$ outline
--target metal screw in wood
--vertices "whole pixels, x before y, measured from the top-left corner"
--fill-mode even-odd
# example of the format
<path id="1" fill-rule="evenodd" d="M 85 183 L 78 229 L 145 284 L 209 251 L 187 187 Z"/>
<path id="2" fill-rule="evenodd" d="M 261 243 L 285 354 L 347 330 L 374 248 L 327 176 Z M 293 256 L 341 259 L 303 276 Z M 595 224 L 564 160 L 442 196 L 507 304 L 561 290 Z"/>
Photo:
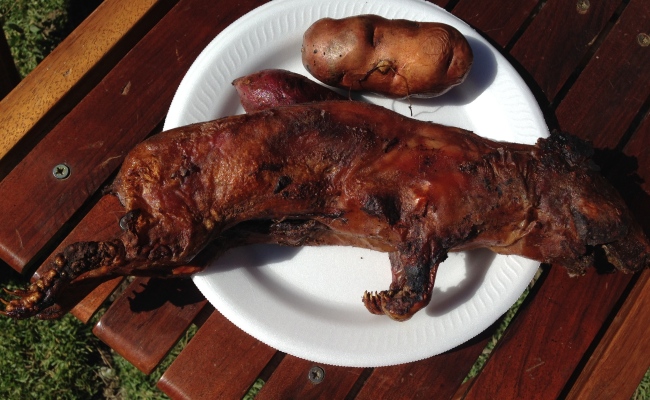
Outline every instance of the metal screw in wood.
<path id="1" fill-rule="evenodd" d="M 52 173 L 55 178 L 61 180 L 68 178 L 70 175 L 70 169 L 67 165 L 63 164 L 58 164 L 53 168 Z"/>
<path id="2" fill-rule="evenodd" d="M 325 375 L 325 373 L 324 369 L 318 366 L 315 366 L 311 368 L 309 372 L 308 377 L 311 382 L 315 384 L 321 383 L 324 379 Z"/>
<path id="3" fill-rule="evenodd" d="M 590 4 L 589 0 L 578 0 L 576 7 L 577 10 L 579 14 L 585 14 L 588 10 L 590 8 Z"/>
<path id="4" fill-rule="evenodd" d="M 637 40 L 640 46 L 645 47 L 650 46 L 650 35 L 649 35 L 645 33 L 639 33 L 637 36 Z"/>

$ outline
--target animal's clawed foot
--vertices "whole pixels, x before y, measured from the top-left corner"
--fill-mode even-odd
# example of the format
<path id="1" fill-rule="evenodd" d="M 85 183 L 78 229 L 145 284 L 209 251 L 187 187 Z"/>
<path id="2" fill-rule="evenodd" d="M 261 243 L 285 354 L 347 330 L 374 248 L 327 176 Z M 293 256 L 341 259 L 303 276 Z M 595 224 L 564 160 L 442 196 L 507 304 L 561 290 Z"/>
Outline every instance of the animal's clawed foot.
<path id="1" fill-rule="evenodd" d="M 0 311 L 0 315 L 21 319 L 32 317 L 43 319 L 50 319 L 62 317 L 73 304 L 68 304 L 70 299 L 61 299 L 61 295 L 77 277 L 88 272 L 96 272 L 99 277 L 107 275 L 108 266 L 120 266 L 124 259 L 124 248 L 121 242 L 117 241 L 110 242 L 78 242 L 66 247 L 62 253 L 55 255 L 49 269 L 45 272 L 25 290 L 6 290 L 6 293 L 14 298 L 7 300 L 0 300 L 5 306 L 4 310 Z M 62 305 L 60 300 L 64 300 L 66 304 Z M 99 268 L 105 266 L 105 270 Z"/>
<path id="2" fill-rule="evenodd" d="M 0 311 L 0 315 L 6 316 L 18 319 L 23 319 L 35 316 L 42 319 L 57 318 L 61 316 L 60 309 L 54 305 L 55 283 L 60 277 L 59 270 L 53 269 L 47 272 L 38 280 L 32 284 L 25 290 L 10 290 L 4 289 L 7 294 L 13 298 L 8 300 L 4 299 L 0 299 L 0 301 L 5 305 L 5 309 Z"/>
<path id="3" fill-rule="evenodd" d="M 371 293 L 365 292 L 363 297 L 363 301 L 366 307 L 371 313 L 381 315 L 388 315 L 392 320 L 405 321 L 409 319 L 418 311 L 429 304 L 430 296 L 428 293 L 419 293 L 405 289 L 399 290 L 389 290 Z"/>

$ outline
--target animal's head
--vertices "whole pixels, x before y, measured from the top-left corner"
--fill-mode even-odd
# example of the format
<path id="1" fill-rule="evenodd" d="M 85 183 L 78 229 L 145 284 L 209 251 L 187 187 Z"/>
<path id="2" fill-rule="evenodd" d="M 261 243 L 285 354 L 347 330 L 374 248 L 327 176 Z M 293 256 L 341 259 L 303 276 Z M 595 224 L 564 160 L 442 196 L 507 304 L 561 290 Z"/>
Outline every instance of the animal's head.
<path id="1" fill-rule="evenodd" d="M 574 238 L 561 245 L 572 247 L 573 252 L 583 254 L 576 262 L 576 272 L 580 272 L 586 265 L 593 263 L 594 256 L 600 248 L 604 250 L 607 260 L 620 270 L 627 272 L 636 271 L 648 266 L 649 260 L 650 246 L 641 228 L 634 219 L 623 199 L 610 183 L 602 176 L 598 167 L 593 160 L 593 148 L 586 142 L 574 136 L 564 133 L 554 132 L 551 137 L 538 142 L 540 167 L 545 170 L 544 176 L 552 177 L 540 188 L 547 191 L 546 201 L 550 204 L 546 212 L 552 214 L 554 209 L 564 209 L 567 218 L 563 219 L 558 215 L 549 215 L 557 226 L 566 226 L 567 236 Z"/>

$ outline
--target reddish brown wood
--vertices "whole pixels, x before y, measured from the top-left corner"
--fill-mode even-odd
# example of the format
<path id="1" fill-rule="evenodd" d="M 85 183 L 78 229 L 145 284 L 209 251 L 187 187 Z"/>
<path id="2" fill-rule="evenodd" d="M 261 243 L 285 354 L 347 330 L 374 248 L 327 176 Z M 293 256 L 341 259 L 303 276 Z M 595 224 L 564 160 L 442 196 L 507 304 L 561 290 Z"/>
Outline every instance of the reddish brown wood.
<path id="1" fill-rule="evenodd" d="M 276 351 L 241 331 L 219 313 L 215 311 L 199 330 L 187 346 L 162 376 L 158 384 L 159 388 L 173 399 L 209 400 L 216 399 L 240 399 L 248 390 L 264 367 L 274 355 Z"/>
<path id="2" fill-rule="evenodd" d="M 627 298 L 622 308 L 617 314 L 608 330 L 581 373 L 576 383 L 569 394 L 568 399 L 596 399 L 631 398 L 646 372 L 650 366 L 650 341 L 644 339 L 650 337 L 650 326 L 647 322 L 650 318 L 650 270 L 645 270 Z M 627 343 L 635 343 L 634 351 L 630 352 L 625 350 Z"/>
<path id="3" fill-rule="evenodd" d="M 599 275 L 592 269 L 584 277 L 570 278 L 561 266 L 551 268 L 540 289 L 514 320 L 499 343 L 481 373 L 472 385 L 465 399 L 506 398 L 558 398 L 593 340 L 631 279 L 630 275 L 621 274 Z"/>
<path id="4" fill-rule="evenodd" d="M 181 77 L 200 50 L 223 26 L 262 1 L 247 1 L 237 4 L 182 0 L 76 109 L 52 131 L 59 139 L 44 142 L 53 154 L 73 158 L 87 166 L 83 179 L 61 183 L 48 181 L 53 159 L 45 150 L 27 157 L 21 172 L 8 183 L 0 183 L 0 247 L 10 244 L 9 259 L 21 267 L 59 230 L 114 169 L 123 153 L 109 149 L 109 143 L 125 148 L 157 127 Z M 592 345 L 630 278 L 621 274 L 568 279 L 560 267 L 553 267 L 540 289 L 516 319 L 481 375 L 469 384 L 469 398 L 553 398 L 568 392 L 572 377 L 579 377 L 587 348 Z M 637 38 L 633 28 L 647 26 L 648 11 L 642 0 L 630 0 L 621 17 L 557 109 L 560 124 L 584 137 L 595 137 L 599 146 L 617 142 L 639 121 L 639 110 L 647 106 L 648 74 L 640 67 L 648 64 L 647 56 L 625 40 Z M 353 369 L 326 366 L 326 381 L 312 388 L 303 374 L 310 363 L 287 356 L 270 378 L 260 397 L 344 397 L 351 389 L 358 398 L 445 398 L 453 394 L 484 343 L 479 341 L 434 358 L 397 367 L 375 369 L 369 376 Z M 158 386 L 173 398 L 240 398 L 277 352 L 243 333 L 215 312 L 163 377 Z M 622 1 L 593 2 L 584 22 L 573 13 L 576 3 L 548 0 L 514 47 L 513 52 L 547 93 L 558 93 L 590 50 L 591 42 L 608 19 L 607 12 Z M 197 312 L 164 301 L 170 297 L 156 297 L 151 310 L 134 314 L 131 309 L 147 292 L 135 284 L 95 330 L 148 372 Z M 454 11 L 502 46 L 512 42 L 535 6 L 534 1 L 498 2 L 460 0 Z M 605 366 L 619 372 L 621 380 L 632 374 L 622 361 L 610 357 L 631 353 L 636 344 L 620 339 L 620 334 L 606 335 L 596 349 L 593 370 L 589 363 L 585 372 L 591 376 L 607 376 Z M 648 151 L 650 117 L 645 118 L 625 149 L 626 154 L 639 157 L 639 175 L 647 180 L 642 187 L 648 190 L 650 159 Z M 642 219 L 648 220 L 647 193 L 640 192 L 632 204 Z M 623 309 L 616 333 L 630 325 L 625 315 L 636 315 L 636 308 Z M 73 134 L 78 130 L 99 131 L 95 141 Z M 25 225 L 4 222 L 21 221 L 13 212 L 34 215 Z M 616 85 L 615 90 L 598 86 L 604 76 Z M 19 191 L 27 176 L 31 182 L 24 193 Z M 29 230 L 28 223 L 45 226 L 43 230 Z M 440 0 L 434 3 L 450 7 L 457 2 Z M 99 138 L 104 141 L 105 148 L 92 148 Z M 157 290 L 173 294 L 177 285 Z M 78 190 L 66 195 L 68 182 Z M 98 206 L 86 218 L 97 218 Z M 116 127 L 122 131 L 114 137 L 109 134 Z M 604 381 L 600 379 L 588 383 L 594 387 Z M 625 347 L 610 351 L 617 342 Z M 647 336 L 638 340 L 647 346 Z M 90 171 L 99 164 L 99 172 Z"/>
<path id="5" fill-rule="evenodd" d="M 11 110 L 0 114 L 0 176 L 4 176 L 20 157 L 16 152 L 22 154 L 30 149 L 40 138 L 43 129 L 48 130 L 83 97 L 148 30 L 175 4 L 177 0 L 107 0 L 101 2 L 93 12 L 20 82 L 19 89 L 6 96 L 0 103 L 0 110 Z"/>
<path id="6" fill-rule="evenodd" d="M 379 398 L 402 399 L 451 399 L 483 350 L 496 326 L 495 324 L 478 337 L 459 347 L 437 356 L 417 362 L 389 367 L 376 368 L 367 380 L 357 398 L 370 400 Z"/>
<path id="7" fill-rule="evenodd" d="M 650 73 L 648 69 L 650 62 L 650 47 L 642 47 L 637 38 L 640 33 L 650 32 L 650 2 L 643 0 L 632 0 L 626 7 L 617 23 L 609 34 L 557 109 L 556 114 L 561 128 L 591 139 L 603 147 L 614 148 L 629 127 L 631 122 L 650 95 Z"/>
<path id="8" fill-rule="evenodd" d="M 102 305 L 119 286 L 123 282 L 124 278 L 122 277 L 118 277 L 99 285 L 93 290 L 69 312 L 86 325 L 93 316 Z"/>
<path id="9" fill-rule="evenodd" d="M 225 2 L 216 9 L 213 2 L 208 0 L 184 0 L 175 6 L 106 77 L 103 81 L 80 102 L 23 160 L 0 184 L 0 253 L 0 257 L 19 272 L 23 267 L 118 166 L 128 150 L 156 128 L 163 119 L 180 80 L 201 50 L 224 28 L 245 12 L 265 2 L 261 0 L 251 0 L 240 2 Z M 52 170 L 58 163 L 66 163 L 72 170 L 69 179 L 57 180 L 52 175 Z"/>
<path id="10" fill-rule="evenodd" d="M 59 253 L 67 246 L 72 243 L 89 239 L 98 240 L 110 240 L 120 233 L 119 220 L 125 211 L 115 196 L 103 196 L 97 203 L 52 253 L 54 255 Z M 72 304 L 79 302 L 71 312 L 79 319 L 86 324 L 89 320 L 119 284 L 123 278 L 117 278 L 96 287 L 81 288 L 73 292 L 67 292 L 69 295 L 62 299 L 65 303 Z M 45 271 L 50 268 L 50 257 L 38 268 L 32 279 L 36 279 Z"/>
<path id="11" fill-rule="evenodd" d="M 20 81 L 20 76 L 17 70 L 8 44 L 0 23 L 0 100 L 13 89 Z"/>
<path id="12" fill-rule="evenodd" d="M 583 14 L 578 8 L 576 1 L 555 0 L 557 1 L 547 1 L 513 48 L 511 54 L 525 69 L 532 76 L 549 100 L 553 99 L 582 60 L 588 50 L 612 16 L 617 7 L 621 4 L 621 0 L 613 0 L 593 1 L 580 4 L 591 4 Z"/>
<path id="13" fill-rule="evenodd" d="M 345 398 L 364 370 L 360 368 L 350 368 L 319 364 L 287 355 L 258 394 L 255 400 L 274 399 L 338 399 Z M 324 379 L 319 383 L 314 383 L 308 378 L 313 367 L 321 368 L 324 373 Z"/>
<path id="14" fill-rule="evenodd" d="M 538 2 L 537 0 L 531 0 L 504 2 L 497 2 L 489 0 L 461 0 L 452 10 L 453 14 L 459 17 L 476 29 L 493 40 L 497 44 L 504 48 L 511 41 L 513 37 L 536 7 Z"/>
<path id="15" fill-rule="evenodd" d="M 94 328 L 93 333 L 141 371 L 147 374 L 152 372 L 159 363 L 179 339 L 202 309 L 207 302 L 189 279 L 160 279 L 136 278 L 124 293 L 109 309 Z"/>
<path id="16" fill-rule="evenodd" d="M 81 241 L 94 240 L 100 241 L 114 239 L 120 232 L 119 221 L 124 214 L 124 209 L 117 198 L 111 195 L 107 195 L 100 198 L 94 206 L 84 217 L 79 223 L 59 245 L 54 251 L 53 255 L 61 252 L 64 248 L 70 244 Z M 49 259 L 38 268 L 33 278 L 38 278 L 43 272 L 50 268 Z"/>

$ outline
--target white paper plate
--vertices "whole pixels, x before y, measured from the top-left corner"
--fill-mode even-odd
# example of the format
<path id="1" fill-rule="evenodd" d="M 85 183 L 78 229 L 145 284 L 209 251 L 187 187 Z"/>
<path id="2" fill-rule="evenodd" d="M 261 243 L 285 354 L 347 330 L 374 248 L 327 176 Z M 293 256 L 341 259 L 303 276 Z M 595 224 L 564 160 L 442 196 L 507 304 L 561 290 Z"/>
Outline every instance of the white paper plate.
<path id="1" fill-rule="evenodd" d="M 338 247 L 290 248 L 257 245 L 232 250 L 193 278 L 199 289 L 220 312 L 246 332 L 273 347 L 298 357 L 327 364 L 362 367 L 398 364 L 430 357 L 460 345 L 489 327 L 516 301 L 537 270 L 539 263 L 518 257 L 495 255 L 487 250 L 453 254 L 441 265 L 430 305 L 403 324 L 368 313 L 361 302 L 362 292 L 387 289 L 392 279 L 387 254 L 354 248 Z M 436 6 L 419 0 L 326 0 L 315 2 L 300 0 L 274 0 L 243 16 L 220 34 L 207 46 L 188 71 L 173 100 L 165 124 L 165 129 L 244 112 L 231 82 L 237 77 L 268 68 L 283 68 L 308 76 L 301 63 L 300 51 L 303 33 L 316 19 L 371 13 L 393 18 L 443 22 L 455 26 L 467 37 L 474 52 L 475 62 L 466 82 L 439 98 L 413 101 L 413 117 L 458 126 L 494 139 L 533 144 L 539 137 L 548 135 L 546 124 L 534 98 L 521 78 L 507 61 L 465 23 Z M 409 116 L 408 103 L 369 95 L 363 98 Z"/>

